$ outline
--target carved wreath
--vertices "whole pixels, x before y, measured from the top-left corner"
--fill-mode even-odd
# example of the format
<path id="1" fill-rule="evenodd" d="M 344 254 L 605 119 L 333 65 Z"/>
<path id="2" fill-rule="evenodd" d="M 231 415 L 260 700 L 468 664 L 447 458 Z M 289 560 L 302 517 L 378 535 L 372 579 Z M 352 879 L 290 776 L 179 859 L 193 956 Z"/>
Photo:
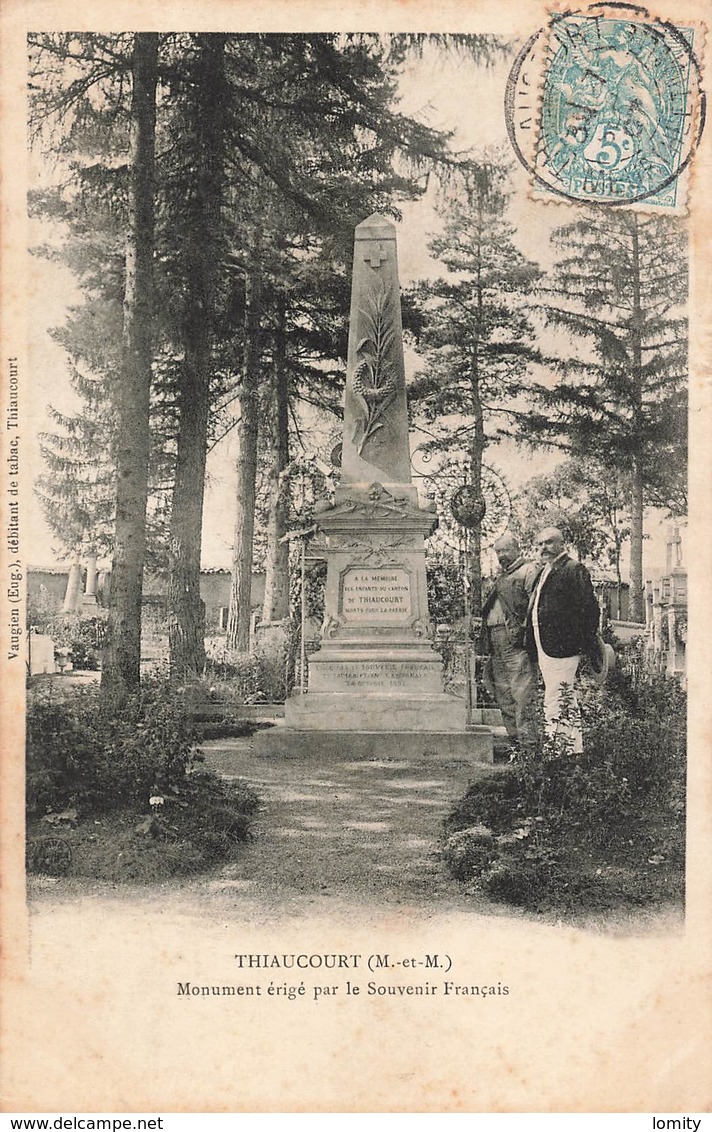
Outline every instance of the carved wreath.
<path id="1" fill-rule="evenodd" d="M 326 615 L 322 625 L 322 635 L 326 638 L 333 638 L 340 627 L 342 623 L 341 620 L 330 615 Z"/>
<path id="2" fill-rule="evenodd" d="M 395 397 L 397 386 L 395 368 L 388 357 L 395 339 L 392 295 L 384 284 L 369 298 L 368 309 L 360 309 L 365 335 L 359 342 L 356 349 L 357 364 L 354 374 L 352 388 L 362 402 L 362 415 L 356 421 L 352 438 L 360 456 L 365 446 L 384 425 L 382 418 Z"/>

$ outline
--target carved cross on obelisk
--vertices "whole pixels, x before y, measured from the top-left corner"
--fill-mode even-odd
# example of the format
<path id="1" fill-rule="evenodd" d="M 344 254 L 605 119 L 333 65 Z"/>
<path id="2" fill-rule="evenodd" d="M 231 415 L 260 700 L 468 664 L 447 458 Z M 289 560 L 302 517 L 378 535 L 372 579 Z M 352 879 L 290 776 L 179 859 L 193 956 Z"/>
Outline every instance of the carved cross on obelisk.
<path id="1" fill-rule="evenodd" d="M 356 227 L 345 400 L 341 482 L 336 501 L 348 494 L 350 485 L 378 482 L 388 489 L 415 500 L 417 494 L 411 484 L 410 461 L 395 226 L 383 216 L 375 213 Z"/>
<path id="2" fill-rule="evenodd" d="M 365 256 L 367 261 L 373 269 L 379 268 L 384 260 L 388 259 L 388 253 L 379 242 L 378 247 L 369 249 Z M 379 214 L 373 214 L 374 217 Z"/>

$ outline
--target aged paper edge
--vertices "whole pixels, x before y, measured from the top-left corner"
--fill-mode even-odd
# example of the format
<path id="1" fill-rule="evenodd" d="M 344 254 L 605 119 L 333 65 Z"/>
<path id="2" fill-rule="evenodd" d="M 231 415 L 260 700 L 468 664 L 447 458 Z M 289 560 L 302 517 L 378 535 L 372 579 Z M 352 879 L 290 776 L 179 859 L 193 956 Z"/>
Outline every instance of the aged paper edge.
<path id="1" fill-rule="evenodd" d="M 659 1058 L 670 1043 L 693 1046 L 698 1068 L 676 1095 L 664 1089 L 650 1099 L 672 1111 L 709 1109 L 710 995 L 712 948 L 709 854 L 712 847 L 712 779 L 709 756 L 712 739 L 709 708 L 709 642 L 712 625 L 712 565 L 709 512 L 712 482 L 710 362 L 710 307 L 712 303 L 712 223 L 706 201 L 712 163 L 709 127 L 693 164 L 695 182 L 691 187 L 692 262 L 691 405 L 691 505 L 688 544 L 691 613 L 688 652 L 690 697 L 689 858 L 686 925 L 683 942 L 672 953 L 686 964 L 661 980 L 660 999 L 650 1005 L 650 1027 L 679 1019 L 676 1003 L 683 999 L 688 1009 L 686 1033 L 670 1032 L 664 1042 L 651 1039 L 650 1056 Z M 493 3 L 440 3 L 435 10 L 430 4 L 369 2 L 351 5 L 279 3 L 257 6 L 233 2 L 148 6 L 135 2 L 90 5 L 79 10 L 67 4 L 8 1 L 1 9 L 2 153 L 3 160 L 2 265 L 2 374 L 7 379 L 7 358 L 17 357 L 26 397 L 31 384 L 24 336 L 31 308 L 23 284 L 26 235 L 24 200 L 24 38 L 26 30 L 162 30 L 184 27 L 194 30 L 484 30 L 506 34 L 537 29 L 544 21 L 544 5 L 526 0 L 516 6 Z M 3 655 L 0 725 L 2 744 L 2 782 L 0 820 L 4 954 L 2 969 L 3 992 L 13 1008 L 23 1001 L 28 976 L 23 834 L 24 673 L 11 668 Z M 464 1097 L 448 1074 L 448 1058 L 454 1055 L 439 1032 L 442 1075 L 429 1077 L 429 1093 L 412 1068 L 409 1101 L 395 1088 L 390 1100 L 375 1088 L 379 1061 L 391 1042 L 407 1043 L 407 1018 L 400 1024 L 379 1030 L 373 1043 L 372 1091 L 383 1111 L 477 1111 L 472 1093 Z M 256 1102 L 254 1110 L 275 1111 L 370 1111 L 365 1087 L 344 1088 L 342 1107 L 319 1090 L 295 1088 L 292 1081 Z M 532 1111 L 580 1111 L 588 1096 L 598 1099 L 597 1111 L 628 1111 L 637 1090 L 615 1093 L 612 1079 L 607 1102 L 572 1079 L 563 1081 L 554 1103 L 551 1096 L 529 1106 Z M 190 1086 L 173 1081 L 174 1091 L 165 1092 L 168 1072 L 153 1090 L 148 1079 L 153 1071 L 147 1064 L 144 1079 L 133 1082 L 135 1105 L 175 1111 L 192 1111 Z M 75 1081 L 74 1108 L 102 1110 L 102 1093 L 91 1076 Z M 5 1098 L 5 1110 L 54 1107 L 43 1094 L 12 1088 Z M 708 5 L 676 2 L 672 19 L 710 19 Z M 23 1029 L 23 1018 L 4 1009 L 2 1038 L 6 1049 Z M 535 1088 L 494 1106 L 501 1110 L 522 1111 L 521 1096 L 537 1102 Z M 215 1099 L 216 1111 L 243 1111 L 238 1094 Z M 41 1078 L 48 1051 L 38 1047 L 34 1075 Z M 0 569 L 4 578 L 7 561 L 4 540 L 0 547 Z M 492 1063 L 492 1073 L 505 1073 L 506 1060 Z M 453 1016 L 452 1044 L 456 1046 L 458 1018 Z M 217 1034 L 214 1054 L 226 1055 Z M 339 1030 L 328 1024 L 328 1038 L 337 1039 Z M 25 546 L 22 556 L 26 564 L 32 549 Z M 102 1071 L 108 1078 L 113 1068 L 105 1063 Z M 51 1030 L 51 1001 L 46 1026 Z M 295 1066 L 285 1057 L 286 1071 Z M 630 1051 L 621 1045 L 624 1061 Z"/>

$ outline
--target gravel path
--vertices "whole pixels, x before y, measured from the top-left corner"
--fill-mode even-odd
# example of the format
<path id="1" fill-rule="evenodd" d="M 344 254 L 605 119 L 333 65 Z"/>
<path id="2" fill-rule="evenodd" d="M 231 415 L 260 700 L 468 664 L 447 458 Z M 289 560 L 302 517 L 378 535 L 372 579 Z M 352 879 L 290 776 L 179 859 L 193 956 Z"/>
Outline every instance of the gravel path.
<path id="1" fill-rule="evenodd" d="M 186 889 L 228 892 L 268 908 L 312 912 L 314 902 L 387 903 L 473 909 L 473 901 L 448 874 L 439 856 L 443 817 L 464 792 L 469 781 L 488 772 L 487 768 L 458 759 L 409 758 L 405 739 L 402 759 L 350 759 L 347 749 L 316 758 L 257 754 L 248 739 L 228 739 L 202 744 L 208 766 L 228 777 L 247 781 L 259 794 L 263 804 L 254 827 L 254 839 L 209 882 L 192 882 Z"/>

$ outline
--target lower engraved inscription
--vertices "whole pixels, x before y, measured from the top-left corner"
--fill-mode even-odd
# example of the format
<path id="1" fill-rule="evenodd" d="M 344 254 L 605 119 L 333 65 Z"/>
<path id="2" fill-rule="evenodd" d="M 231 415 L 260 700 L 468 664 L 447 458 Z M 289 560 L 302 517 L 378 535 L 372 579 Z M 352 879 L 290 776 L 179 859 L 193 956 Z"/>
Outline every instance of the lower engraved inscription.
<path id="1" fill-rule="evenodd" d="M 346 688 L 361 689 L 377 689 L 385 691 L 408 687 L 414 682 L 432 675 L 433 665 L 414 662 L 396 662 L 364 661 L 355 663 L 330 666 L 330 676 L 335 682 L 342 683 Z"/>

